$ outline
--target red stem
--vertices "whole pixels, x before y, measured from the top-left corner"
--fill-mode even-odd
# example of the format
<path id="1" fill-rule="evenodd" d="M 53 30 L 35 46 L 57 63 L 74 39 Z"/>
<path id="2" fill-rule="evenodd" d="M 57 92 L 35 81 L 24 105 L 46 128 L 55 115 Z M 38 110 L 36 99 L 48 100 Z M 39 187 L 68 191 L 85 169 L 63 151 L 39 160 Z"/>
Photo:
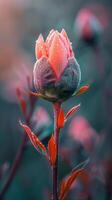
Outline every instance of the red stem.
<path id="1" fill-rule="evenodd" d="M 13 162 L 11 170 L 9 176 L 4 185 L 0 193 L 0 200 L 3 200 L 3 198 L 5 194 L 9 188 L 11 184 L 18 169 L 20 164 L 23 157 L 24 152 L 26 143 L 27 141 L 27 136 L 25 132 L 23 138 L 23 139 L 18 151 L 17 152 L 17 153 Z M 28 117 L 26 118 L 26 122 L 29 127 L 30 123 L 30 120 L 33 112 L 34 104 L 30 107 L 30 111 Z"/>
<path id="2" fill-rule="evenodd" d="M 55 167 L 54 165 L 52 171 L 53 175 L 52 173 L 53 185 L 53 199 L 51 200 L 58 200 L 58 156 L 59 142 L 59 132 L 60 130 L 57 125 L 58 116 L 60 111 L 61 104 L 59 103 L 55 103 L 54 106 L 54 136 L 57 148 L 57 159 L 55 165 Z"/>
<path id="3" fill-rule="evenodd" d="M 27 140 L 26 133 L 23 138 L 23 140 L 17 153 L 11 169 L 9 176 L 0 194 L 0 200 L 2 200 L 4 195 L 10 186 L 10 185 L 12 182 L 18 168 L 23 156 L 23 153 L 25 148 L 26 140 Z"/>

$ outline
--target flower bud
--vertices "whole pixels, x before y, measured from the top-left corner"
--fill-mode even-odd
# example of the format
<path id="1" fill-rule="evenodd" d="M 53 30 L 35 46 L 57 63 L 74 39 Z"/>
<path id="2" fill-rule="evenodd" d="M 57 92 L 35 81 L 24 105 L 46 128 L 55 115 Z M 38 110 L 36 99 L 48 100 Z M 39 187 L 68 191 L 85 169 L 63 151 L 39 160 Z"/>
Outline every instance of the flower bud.
<path id="1" fill-rule="evenodd" d="M 40 93 L 43 97 L 44 98 L 50 101 L 57 102 L 62 102 L 69 98 L 74 93 L 78 86 L 80 81 L 81 75 L 80 68 L 74 56 L 73 50 L 72 49 L 71 44 L 65 31 L 63 29 L 60 34 L 58 31 L 56 31 L 52 30 L 48 36 L 45 42 L 42 36 L 43 35 L 40 35 L 36 43 L 36 48 L 35 48 L 37 60 L 35 64 L 33 73 L 34 77 L 34 84 L 36 91 Z"/>
<path id="2" fill-rule="evenodd" d="M 103 28 L 103 26 L 100 21 L 91 10 L 87 8 L 84 8 L 80 10 L 76 18 L 75 23 L 75 32 L 78 38 L 90 45 L 95 45 L 97 42 L 102 32 Z"/>

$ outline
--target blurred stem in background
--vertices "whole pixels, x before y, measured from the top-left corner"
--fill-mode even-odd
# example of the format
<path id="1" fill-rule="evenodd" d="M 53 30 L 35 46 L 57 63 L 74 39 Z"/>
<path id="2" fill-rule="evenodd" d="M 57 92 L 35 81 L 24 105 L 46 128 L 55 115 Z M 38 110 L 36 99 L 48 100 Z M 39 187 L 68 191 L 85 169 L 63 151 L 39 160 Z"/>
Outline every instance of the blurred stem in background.
<path id="1" fill-rule="evenodd" d="M 12 165 L 9 176 L 8 177 L 0 193 L 0 200 L 3 200 L 4 198 L 5 193 L 6 193 L 11 185 L 12 182 L 20 165 L 23 158 L 24 152 L 26 148 L 27 140 L 27 135 L 25 134 L 24 133 L 21 144 L 18 150 L 14 160 L 12 164 Z M 20 106 L 23 113 L 24 117 L 25 120 L 27 125 L 30 126 L 30 124 L 34 108 L 35 104 L 35 101 L 31 95 L 29 93 L 30 106 L 30 110 L 27 116 L 26 111 L 26 104 L 25 100 L 23 105 L 23 100 L 25 99 L 21 98 L 20 99 L 20 95 L 19 93 L 19 98 L 18 98 L 19 100 Z M 20 91 L 18 92 L 20 93 Z M 16 95 L 18 96 L 18 94 Z"/>
<path id="2" fill-rule="evenodd" d="M 0 200 L 2 200 L 5 194 L 9 188 L 17 171 L 23 157 L 24 152 L 27 139 L 26 135 L 24 135 L 22 141 L 22 142 L 17 153 L 13 163 L 12 166 L 12 168 L 11 168 L 9 176 L 4 185 L 0 193 Z"/>

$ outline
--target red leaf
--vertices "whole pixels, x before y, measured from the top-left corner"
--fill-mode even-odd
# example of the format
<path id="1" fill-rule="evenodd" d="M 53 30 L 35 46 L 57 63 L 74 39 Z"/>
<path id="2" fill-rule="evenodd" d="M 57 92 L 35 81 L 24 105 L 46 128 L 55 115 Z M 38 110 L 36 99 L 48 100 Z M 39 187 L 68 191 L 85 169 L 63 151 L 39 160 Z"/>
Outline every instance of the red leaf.
<path id="1" fill-rule="evenodd" d="M 59 200 L 64 200 L 69 190 L 73 183 L 80 174 L 82 173 L 83 169 L 78 169 L 80 170 L 77 170 L 71 173 L 66 179 L 62 181 L 61 186 L 61 188 Z"/>
<path id="2" fill-rule="evenodd" d="M 27 112 L 27 106 L 25 101 L 23 97 L 20 89 L 18 88 L 17 87 L 16 92 L 17 96 L 20 104 L 23 115 L 26 116 Z"/>
<path id="3" fill-rule="evenodd" d="M 57 124 L 58 128 L 63 128 L 64 126 L 65 119 L 64 118 L 64 112 L 61 108 L 58 116 Z"/>
<path id="4" fill-rule="evenodd" d="M 61 199 L 65 197 L 62 196 L 64 196 L 66 185 L 66 181 L 64 179 L 61 183 L 60 189 L 60 193 L 59 200 L 63 200 Z"/>
<path id="5" fill-rule="evenodd" d="M 62 181 L 60 189 L 60 193 L 59 200 L 64 200 L 66 197 L 69 190 L 73 183 L 79 175 L 79 177 L 81 177 L 85 167 L 88 163 L 89 161 L 89 159 L 87 159 L 87 160 L 83 162 L 78 165 L 71 171 L 70 175 L 69 175 L 63 180 Z"/>
<path id="6" fill-rule="evenodd" d="M 77 91 L 76 96 L 78 96 L 86 92 L 87 90 L 88 92 L 89 86 L 90 85 L 87 85 L 83 86 Z"/>
<path id="7" fill-rule="evenodd" d="M 54 136 L 52 135 L 48 143 L 48 151 L 50 159 L 50 162 L 52 166 L 54 166 L 57 158 L 57 149 L 55 141 Z"/>
<path id="8" fill-rule="evenodd" d="M 46 148 L 41 142 L 39 139 L 31 130 L 27 125 L 23 124 L 20 122 L 20 124 L 23 128 L 29 137 L 32 143 L 37 150 L 38 150 L 39 147 L 42 151 L 47 152 L 46 149 Z"/>
<path id="9" fill-rule="evenodd" d="M 73 114 L 79 109 L 80 105 L 79 103 L 78 105 L 71 108 L 67 113 L 65 117 L 65 120 L 67 120 L 67 118 L 72 116 L 72 114 Z"/>

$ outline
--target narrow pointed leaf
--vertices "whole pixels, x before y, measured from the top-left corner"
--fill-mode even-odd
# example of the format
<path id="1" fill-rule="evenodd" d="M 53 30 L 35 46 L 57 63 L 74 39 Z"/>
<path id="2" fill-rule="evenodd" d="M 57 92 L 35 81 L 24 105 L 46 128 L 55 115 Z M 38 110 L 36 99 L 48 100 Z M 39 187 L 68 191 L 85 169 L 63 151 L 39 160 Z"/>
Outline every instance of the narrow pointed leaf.
<path id="1" fill-rule="evenodd" d="M 56 162 L 57 156 L 57 150 L 55 140 L 53 135 L 52 135 L 48 143 L 48 151 L 50 159 L 50 162 L 52 166 L 54 166 Z"/>
<path id="2" fill-rule="evenodd" d="M 78 96 L 86 92 L 87 90 L 88 92 L 89 86 L 90 85 L 87 85 L 83 86 L 77 91 L 75 95 Z"/>
<path id="3" fill-rule="evenodd" d="M 79 103 L 78 105 L 71 108 L 67 113 L 65 117 L 65 122 L 67 119 L 67 118 L 72 116 L 72 114 L 73 114 L 79 109 L 80 105 Z"/>
<path id="4" fill-rule="evenodd" d="M 64 126 L 65 119 L 64 118 L 64 112 L 61 108 L 58 116 L 57 124 L 58 128 L 63 128 Z"/>
<path id="5" fill-rule="evenodd" d="M 61 189 L 60 196 L 59 200 L 64 200 L 67 195 L 69 191 L 71 186 L 72 186 L 73 183 L 76 179 L 81 173 L 83 170 L 84 169 L 78 169 L 80 170 L 76 170 L 73 174 L 72 172 L 66 179 L 62 181 L 61 185 Z"/>
<path id="6" fill-rule="evenodd" d="M 83 162 L 74 168 L 70 174 L 71 175 L 66 176 L 68 177 L 63 180 L 62 181 L 60 189 L 60 193 L 59 200 L 64 200 L 66 197 L 69 191 L 71 186 L 72 186 L 73 183 L 79 175 L 80 177 L 81 175 L 82 174 L 85 167 L 88 163 L 89 160 L 87 160 Z"/>
<path id="7" fill-rule="evenodd" d="M 60 189 L 60 193 L 59 200 L 62 200 L 64 197 L 66 186 L 66 180 L 63 180 L 61 183 Z"/>
<path id="8" fill-rule="evenodd" d="M 20 124 L 23 128 L 27 134 L 30 139 L 30 140 L 34 147 L 38 150 L 38 148 L 42 150 L 42 151 L 46 153 L 46 151 L 47 153 L 46 148 L 39 139 L 31 130 L 27 125 L 23 124 L 20 122 Z"/>

